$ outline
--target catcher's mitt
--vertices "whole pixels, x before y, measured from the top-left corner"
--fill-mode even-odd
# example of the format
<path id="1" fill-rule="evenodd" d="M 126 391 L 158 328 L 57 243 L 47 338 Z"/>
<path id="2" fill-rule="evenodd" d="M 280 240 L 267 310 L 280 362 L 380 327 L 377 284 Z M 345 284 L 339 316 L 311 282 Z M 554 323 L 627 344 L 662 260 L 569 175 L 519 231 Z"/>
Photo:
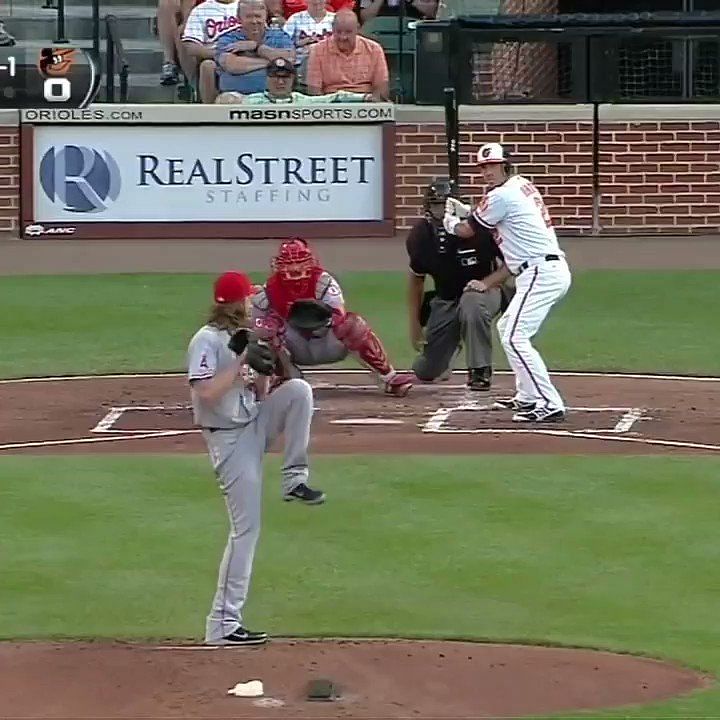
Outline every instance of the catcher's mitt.
<path id="1" fill-rule="evenodd" d="M 287 321 L 290 326 L 298 330 L 309 331 L 316 330 L 330 326 L 332 317 L 332 310 L 330 306 L 323 302 L 315 300 L 299 300 L 294 302 L 290 310 Z"/>

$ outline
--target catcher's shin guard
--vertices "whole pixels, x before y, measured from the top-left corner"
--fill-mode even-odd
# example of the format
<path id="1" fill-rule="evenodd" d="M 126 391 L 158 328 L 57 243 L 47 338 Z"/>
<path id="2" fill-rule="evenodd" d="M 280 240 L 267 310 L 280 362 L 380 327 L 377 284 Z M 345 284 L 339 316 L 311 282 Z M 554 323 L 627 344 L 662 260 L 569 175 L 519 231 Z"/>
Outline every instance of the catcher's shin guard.
<path id="1" fill-rule="evenodd" d="M 350 351 L 356 353 L 365 364 L 380 375 L 384 377 L 392 373 L 392 369 L 385 350 L 380 340 L 367 323 L 362 316 L 349 312 L 342 315 L 334 314 L 332 328 L 334 333 L 338 340 Z"/>
<path id="2" fill-rule="evenodd" d="M 333 331 L 336 337 L 352 352 L 357 354 L 362 362 L 379 375 L 383 382 L 384 391 L 388 394 L 403 398 L 408 393 L 412 386 L 413 375 L 397 373 L 393 370 L 381 341 L 362 317 L 354 313 L 347 313 L 343 315 L 336 314 L 333 319 Z"/>

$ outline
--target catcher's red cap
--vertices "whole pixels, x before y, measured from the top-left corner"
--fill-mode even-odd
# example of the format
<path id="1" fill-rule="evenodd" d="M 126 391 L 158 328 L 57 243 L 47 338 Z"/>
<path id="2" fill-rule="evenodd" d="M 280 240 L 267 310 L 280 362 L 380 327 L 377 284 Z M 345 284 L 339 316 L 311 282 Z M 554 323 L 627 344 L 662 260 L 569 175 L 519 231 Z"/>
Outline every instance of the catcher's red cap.
<path id="1" fill-rule="evenodd" d="M 242 272 L 231 271 L 223 274 L 216 279 L 214 286 L 214 296 L 215 302 L 223 304 L 237 302 L 243 300 L 252 294 L 253 288 L 250 278 Z"/>

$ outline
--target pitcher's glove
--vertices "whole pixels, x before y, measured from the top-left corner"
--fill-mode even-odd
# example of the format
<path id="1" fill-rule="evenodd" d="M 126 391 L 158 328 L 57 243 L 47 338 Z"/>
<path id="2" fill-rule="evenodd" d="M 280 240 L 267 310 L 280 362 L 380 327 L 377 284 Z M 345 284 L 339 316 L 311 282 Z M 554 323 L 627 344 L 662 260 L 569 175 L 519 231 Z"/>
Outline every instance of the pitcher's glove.
<path id="1" fill-rule="evenodd" d="M 297 330 L 308 331 L 318 330 L 322 328 L 330 326 L 332 318 L 332 308 L 325 303 L 317 300 L 299 300 L 294 302 L 290 310 L 287 321 L 290 326 Z"/>
<path id="2" fill-rule="evenodd" d="M 274 374 L 277 358 L 275 351 L 265 342 L 258 339 L 246 329 L 240 329 L 231 336 L 228 347 L 239 356 L 245 351 L 247 364 L 260 375 L 269 376 Z"/>

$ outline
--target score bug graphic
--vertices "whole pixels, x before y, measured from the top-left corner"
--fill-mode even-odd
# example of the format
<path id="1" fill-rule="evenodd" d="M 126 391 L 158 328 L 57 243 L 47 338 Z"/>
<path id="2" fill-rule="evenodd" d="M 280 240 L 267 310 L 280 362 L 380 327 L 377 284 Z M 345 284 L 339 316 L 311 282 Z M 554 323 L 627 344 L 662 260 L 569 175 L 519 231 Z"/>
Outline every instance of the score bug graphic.
<path id="1" fill-rule="evenodd" d="M 72 83 L 68 76 L 75 60 L 76 50 L 72 48 L 58 48 L 46 47 L 41 50 L 38 62 L 38 69 L 43 80 L 43 99 L 49 103 L 67 103 L 72 97 Z"/>

